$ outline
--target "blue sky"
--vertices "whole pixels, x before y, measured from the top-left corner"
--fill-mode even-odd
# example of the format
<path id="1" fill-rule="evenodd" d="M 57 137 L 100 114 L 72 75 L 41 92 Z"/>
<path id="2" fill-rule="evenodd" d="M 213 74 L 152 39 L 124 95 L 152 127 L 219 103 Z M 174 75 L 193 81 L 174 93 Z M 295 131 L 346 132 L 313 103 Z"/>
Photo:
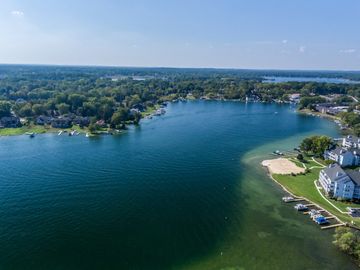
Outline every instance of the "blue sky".
<path id="1" fill-rule="evenodd" d="M 300 69 L 341 69 L 360 70 L 360 0 L 354 0 L 211 0 L 150 0 L 85 0 L 0 0 L 0 63 L 53 64 L 86 65 L 144 66 L 197 67 Z"/>

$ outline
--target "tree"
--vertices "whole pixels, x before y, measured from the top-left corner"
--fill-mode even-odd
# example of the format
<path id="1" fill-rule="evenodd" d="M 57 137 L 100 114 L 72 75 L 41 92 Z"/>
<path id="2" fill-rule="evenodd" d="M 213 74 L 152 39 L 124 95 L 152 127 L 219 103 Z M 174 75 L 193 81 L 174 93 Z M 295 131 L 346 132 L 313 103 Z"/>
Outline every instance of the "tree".
<path id="1" fill-rule="evenodd" d="M 34 104 L 32 107 L 33 114 L 36 115 L 40 115 L 44 114 L 46 110 L 44 106 L 41 104 Z"/>
<path id="2" fill-rule="evenodd" d="M 89 128 L 90 133 L 94 133 L 100 129 L 99 125 L 98 125 L 94 123 L 92 123 L 91 125 L 90 123 L 88 130 Z"/>
<path id="3" fill-rule="evenodd" d="M 310 153 L 312 153 L 318 156 L 322 156 L 325 151 L 326 150 L 327 150 L 331 147 L 333 143 L 331 138 L 326 136 L 313 136 L 311 137 L 306 138 L 301 142 L 300 147 L 300 149 L 305 152 Z"/>
<path id="4" fill-rule="evenodd" d="M 341 250 L 349 254 L 354 255 L 355 255 L 355 249 L 356 251 L 357 255 L 359 250 L 360 244 L 359 237 L 352 231 L 348 228 L 342 227 L 338 228 L 337 228 L 334 235 L 334 239 L 336 239 L 332 242 Z"/>
<path id="5" fill-rule="evenodd" d="M 303 155 L 300 153 L 297 155 L 297 159 L 301 161 L 305 160 L 304 159 Z"/>
<path id="6" fill-rule="evenodd" d="M 18 112 L 19 116 L 22 117 L 31 117 L 33 114 L 32 108 L 31 104 L 27 103 L 23 106 L 22 106 Z"/>
<path id="7" fill-rule="evenodd" d="M 78 108 L 82 106 L 84 101 L 86 100 L 86 97 L 83 95 L 75 94 L 71 94 L 68 96 L 68 100 L 71 105 L 73 111 L 74 111 Z"/>
<path id="8" fill-rule="evenodd" d="M 302 141 L 300 145 L 300 149 L 305 152 L 310 152 L 313 148 L 313 140 L 309 137 L 307 138 L 306 138 Z"/>
<path id="9" fill-rule="evenodd" d="M 115 126 L 120 124 L 128 119 L 128 114 L 129 116 L 128 110 L 124 108 L 121 108 L 113 114 L 111 118 L 111 122 L 112 126 Z"/>
<path id="10" fill-rule="evenodd" d="M 70 107 L 68 104 L 64 103 L 59 103 L 61 104 L 57 104 L 56 106 L 59 111 L 60 114 L 65 114 L 69 113 Z"/>
<path id="11" fill-rule="evenodd" d="M 11 104 L 8 102 L 4 101 L 0 101 L 0 117 L 9 116 L 11 115 Z"/>

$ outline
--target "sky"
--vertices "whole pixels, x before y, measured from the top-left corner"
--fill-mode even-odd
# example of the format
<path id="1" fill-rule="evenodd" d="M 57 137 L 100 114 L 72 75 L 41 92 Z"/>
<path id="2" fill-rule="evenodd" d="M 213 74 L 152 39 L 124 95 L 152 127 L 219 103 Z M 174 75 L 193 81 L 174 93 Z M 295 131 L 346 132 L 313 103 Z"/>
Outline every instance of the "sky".
<path id="1" fill-rule="evenodd" d="M 90 65 L 117 66 L 238 68 L 264 69 L 360 70 L 360 0 L 354 0 L 146 0 L 0 0 L 0 63 L 25 64 Z"/>

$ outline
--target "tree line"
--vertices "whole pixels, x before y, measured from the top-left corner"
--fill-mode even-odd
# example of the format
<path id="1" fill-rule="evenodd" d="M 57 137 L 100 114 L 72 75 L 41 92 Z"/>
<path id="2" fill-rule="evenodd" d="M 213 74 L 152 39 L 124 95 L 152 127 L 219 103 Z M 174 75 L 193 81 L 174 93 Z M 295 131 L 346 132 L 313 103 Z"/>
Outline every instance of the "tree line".
<path id="1" fill-rule="evenodd" d="M 360 85 L 352 84 L 340 84 L 295 82 L 273 83 L 264 83 L 258 73 L 251 71 L 218 70 L 204 69 L 133 69 L 70 67 L 6 66 L 0 66 L 0 116 L 8 115 L 12 112 L 20 117 L 29 118 L 34 118 L 40 115 L 62 115 L 71 113 L 81 116 L 91 117 L 93 121 L 101 119 L 110 124 L 117 125 L 129 121 L 138 121 L 140 117 L 130 109 L 145 110 L 163 102 L 185 97 L 190 93 L 196 98 L 204 97 L 212 99 L 222 98 L 244 100 L 248 97 L 254 97 L 261 102 L 271 102 L 275 101 L 287 102 L 290 93 L 299 93 L 303 96 L 311 98 L 310 95 L 315 95 L 333 93 L 345 93 L 360 97 Z"/>

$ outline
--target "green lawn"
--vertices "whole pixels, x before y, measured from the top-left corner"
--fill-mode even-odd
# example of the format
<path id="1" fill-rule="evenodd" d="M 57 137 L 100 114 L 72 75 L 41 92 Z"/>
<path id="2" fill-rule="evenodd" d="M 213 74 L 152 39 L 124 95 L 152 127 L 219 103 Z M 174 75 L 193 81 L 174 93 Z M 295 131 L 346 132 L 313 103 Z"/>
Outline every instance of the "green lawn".
<path id="1" fill-rule="evenodd" d="M 293 175 L 280 175 L 276 174 L 272 175 L 274 179 L 287 188 L 291 192 L 297 196 L 304 197 L 318 204 L 322 207 L 338 217 L 345 222 L 349 222 L 353 220 L 356 224 L 356 225 L 360 226 L 360 219 L 352 219 L 349 215 L 341 213 L 328 203 L 318 192 L 314 184 L 314 180 L 318 178 L 321 168 L 313 168 L 310 172 L 303 175 L 291 176 Z M 348 206 L 360 207 L 360 205 L 332 200 L 330 200 L 332 203 L 345 212 Z M 312 163 L 309 167 L 314 166 Z"/>
<path id="2" fill-rule="evenodd" d="M 42 126 L 22 126 L 24 127 L 16 128 L 6 128 L 0 129 L 0 136 L 6 136 L 21 135 L 26 133 L 27 132 L 33 132 L 38 134 L 41 133 L 45 133 L 48 131 Z"/>
<path id="3" fill-rule="evenodd" d="M 151 106 L 147 107 L 145 111 L 143 112 L 141 112 L 142 117 L 144 117 L 148 116 L 152 114 L 158 109 L 160 108 L 160 105 L 154 105 L 156 106 Z"/>
<path id="4" fill-rule="evenodd" d="M 0 129 L 0 136 L 9 136 L 20 135 L 24 134 L 28 132 L 32 132 L 38 134 L 49 132 L 57 132 L 60 130 L 65 130 L 69 131 L 76 130 L 81 133 L 85 133 L 88 132 L 88 128 L 81 128 L 77 125 L 75 125 L 71 128 L 66 129 L 62 129 L 52 128 L 48 126 L 32 125 L 28 125 L 30 126 L 24 126 L 17 128 L 6 128 Z"/>

